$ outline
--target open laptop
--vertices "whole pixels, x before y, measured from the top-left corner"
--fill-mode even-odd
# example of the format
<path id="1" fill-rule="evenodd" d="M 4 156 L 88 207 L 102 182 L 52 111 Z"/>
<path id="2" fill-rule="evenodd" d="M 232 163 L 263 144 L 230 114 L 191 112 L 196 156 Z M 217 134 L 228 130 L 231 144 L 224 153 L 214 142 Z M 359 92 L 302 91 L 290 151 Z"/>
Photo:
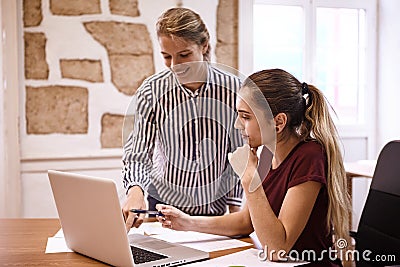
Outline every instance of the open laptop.
<path id="1" fill-rule="evenodd" d="M 77 174 L 49 170 L 48 175 L 65 238 L 67 245 L 71 250 L 114 266 L 138 266 L 142 267 L 153 266 L 174 266 L 209 258 L 209 253 L 156 239 L 149 236 L 137 234 L 127 235 L 115 182 L 110 179 L 100 178 Z"/>

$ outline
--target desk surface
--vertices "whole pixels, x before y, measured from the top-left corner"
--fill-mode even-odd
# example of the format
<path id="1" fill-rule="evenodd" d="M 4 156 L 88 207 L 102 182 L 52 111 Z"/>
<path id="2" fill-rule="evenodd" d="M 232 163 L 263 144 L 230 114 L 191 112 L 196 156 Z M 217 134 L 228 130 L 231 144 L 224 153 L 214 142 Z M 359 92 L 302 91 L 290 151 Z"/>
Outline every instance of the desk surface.
<path id="1" fill-rule="evenodd" d="M 0 266 L 50 266 L 109 266 L 100 262 L 76 253 L 61 253 L 45 254 L 45 251 L 48 237 L 52 237 L 60 228 L 59 219 L 0 219 Z M 244 247 L 214 252 L 210 253 L 210 257 L 214 258 L 243 250 L 250 247 Z M 248 242 L 253 242 L 249 236 L 240 240 Z"/>

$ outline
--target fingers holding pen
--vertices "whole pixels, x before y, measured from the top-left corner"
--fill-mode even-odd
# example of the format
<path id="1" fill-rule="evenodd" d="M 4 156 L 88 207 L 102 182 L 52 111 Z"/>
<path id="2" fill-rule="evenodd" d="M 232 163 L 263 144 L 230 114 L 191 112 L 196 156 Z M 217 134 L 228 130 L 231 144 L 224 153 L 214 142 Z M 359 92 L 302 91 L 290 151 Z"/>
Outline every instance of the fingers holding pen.
<path id="1" fill-rule="evenodd" d="M 131 230 L 130 229 L 130 228 L 135 227 L 137 228 L 143 223 L 144 219 L 144 214 L 136 214 L 132 212 L 129 212 L 126 218 L 125 223 L 127 231 Z"/>
<path id="2" fill-rule="evenodd" d="M 138 228 L 144 221 L 145 214 L 135 214 L 131 212 L 133 214 L 134 214 L 135 217 L 133 223 L 133 227 L 134 227 Z"/>
<path id="3" fill-rule="evenodd" d="M 177 209 L 172 206 L 163 204 L 157 204 L 156 207 L 157 211 L 161 212 L 163 215 L 168 216 L 166 215 L 170 216 L 173 216 L 174 212 L 174 208 L 176 211 Z"/>
<path id="4" fill-rule="evenodd" d="M 162 204 L 158 204 L 157 206 L 156 204 L 156 209 L 164 215 L 163 217 L 159 216 L 158 217 L 159 222 L 161 222 L 163 227 L 164 227 L 176 230 L 190 230 L 190 228 L 191 216 L 187 214 L 172 206 Z"/>
<path id="5" fill-rule="evenodd" d="M 172 228 L 172 223 L 171 218 L 172 218 L 171 214 L 171 210 L 170 206 L 161 204 L 157 204 L 156 207 L 156 208 L 159 212 L 163 214 L 163 216 L 156 216 L 157 220 L 161 223 L 163 227 L 168 228 Z"/>

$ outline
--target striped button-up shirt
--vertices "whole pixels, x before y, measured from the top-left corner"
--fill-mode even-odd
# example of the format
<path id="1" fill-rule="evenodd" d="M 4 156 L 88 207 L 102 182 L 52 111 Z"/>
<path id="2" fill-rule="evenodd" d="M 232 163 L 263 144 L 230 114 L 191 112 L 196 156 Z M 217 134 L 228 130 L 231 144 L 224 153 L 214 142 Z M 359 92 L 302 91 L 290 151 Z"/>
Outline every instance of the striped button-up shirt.
<path id="1" fill-rule="evenodd" d="M 234 128 L 236 95 L 240 85 L 240 80 L 235 76 L 224 72 L 209 65 L 207 81 L 198 89 L 194 92 L 182 86 L 170 70 L 165 70 L 146 79 L 138 90 L 134 97 L 133 117 L 134 117 L 133 129 L 124 146 L 123 165 L 123 181 L 126 189 L 136 185 L 146 191 L 151 182 L 155 186 L 162 201 L 175 206 L 190 214 L 220 215 L 225 213 L 227 204 L 232 205 L 241 205 L 242 191 L 239 179 L 232 169 L 227 158 L 227 154 L 243 144 L 239 131 Z"/>

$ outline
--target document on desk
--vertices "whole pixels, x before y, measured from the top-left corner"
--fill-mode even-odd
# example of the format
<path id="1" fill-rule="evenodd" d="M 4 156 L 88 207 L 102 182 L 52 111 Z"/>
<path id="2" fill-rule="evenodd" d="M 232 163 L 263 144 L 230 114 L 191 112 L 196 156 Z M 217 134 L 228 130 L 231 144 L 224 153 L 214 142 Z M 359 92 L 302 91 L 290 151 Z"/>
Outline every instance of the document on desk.
<path id="1" fill-rule="evenodd" d="M 168 228 L 164 228 L 160 222 L 143 222 L 139 228 L 140 229 L 144 231 L 144 233 L 145 233 L 149 235 L 157 235 L 170 233 L 175 231 Z"/>
<path id="2" fill-rule="evenodd" d="M 64 236 L 62 229 L 60 229 L 53 237 L 49 237 L 47 243 L 45 253 L 51 253 L 70 252 L 74 252 L 68 248 L 65 241 Z"/>
<path id="3" fill-rule="evenodd" d="M 70 252 L 74 252 L 68 248 L 66 243 L 62 229 L 60 229 L 53 237 L 49 237 L 47 243 L 45 253 L 55 253 Z M 144 233 L 143 229 L 133 228 L 132 227 L 128 234 L 129 235 L 135 233 L 140 234 L 144 234 Z"/>
<path id="4" fill-rule="evenodd" d="M 173 243 L 178 243 L 182 245 L 204 251 L 209 252 L 228 249 L 240 247 L 253 246 L 253 244 L 245 242 L 239 240 L 224 236 L 203 233 L 188 231 L 176 231 L 172 230 L 172 231 L 164 234 L 154 235 L 152 237 Z"/>
<path id="5" fill-rule="evenodd" d="M 177 231 L 161 227 L 160 223 L 156 222 L 154 223 L 143 223 L 141 227 L 137 228 L 131 228 L 128 235 L 133 233 L 142 234 L 146 233 L 155 238 L 161 239 L 173 243 L 177 243 L 207 252 L 222 250 L 240 247 L 253 246 L 253 244 L 234 239 L 224 236 L 188 231 Z M 53 237 L 49 237 L 48 240 L 45 253 L 51 253 L 72 252 L 66 245 L 62 228 Z"/>
<path id="6" fill-rule="evenodd" d="M 232 266 L 239 267 L 290 267 L 303 265 L 308 263 L 303 261 L 289 262 L 279 262 L 263 261 L 258 258 L 258 250 L 253 248 L 223 256 L 209 260 L 185 265 L 187 267 L 234 267 Z"/>

